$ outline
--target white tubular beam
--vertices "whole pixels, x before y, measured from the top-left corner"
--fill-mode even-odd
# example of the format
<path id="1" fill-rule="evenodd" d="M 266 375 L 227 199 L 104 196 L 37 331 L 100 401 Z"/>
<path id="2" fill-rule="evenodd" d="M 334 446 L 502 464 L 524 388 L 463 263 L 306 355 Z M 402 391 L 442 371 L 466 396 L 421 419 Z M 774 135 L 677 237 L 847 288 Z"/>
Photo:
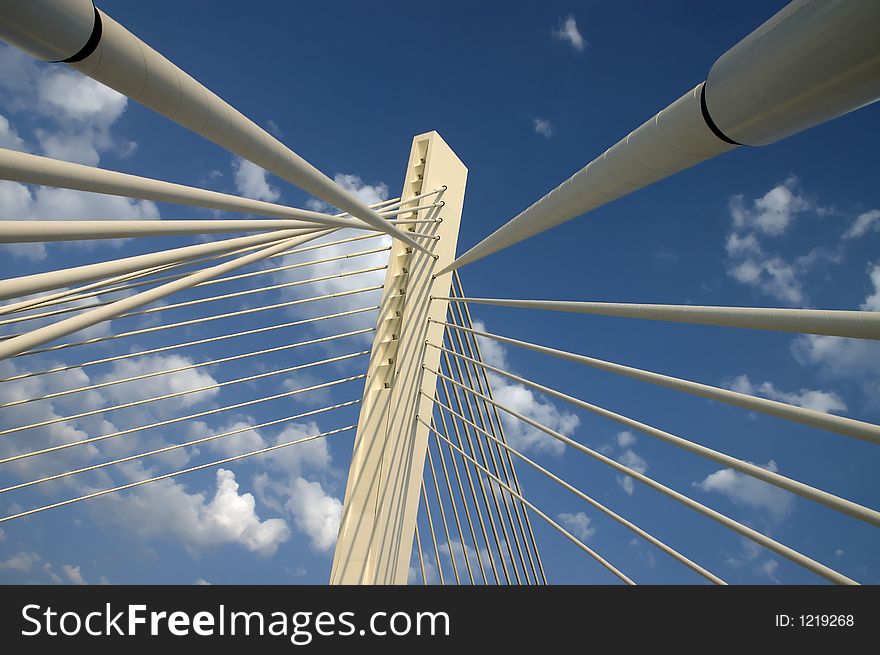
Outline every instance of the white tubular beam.
<path id="1" fill-rule="evenodd" d="M 344 189 L 256 124 L 97 8 L 88 33 L 83 29 L 82 0 L 60 4 L 55 0 L 27 0 L 28 11 L 20 11 L 21 0 L 13 3 L 5 3 L 0 11 L 3 28 L 0 35 L 11 43 L 36 55 L 45 52 L 33 47 L 34 42 L 57 43 L 65 27 L 62 11 L 69 15 L 68 29 L 77 30 L 82 49 L 72 59 L 64 59 L 70 66 L 224 148 L 362 220 L 376 229 L 387 233 L 419 250 L 425 250 L 406 233 L 390 224 L 351 193 Z M 42 21 L 47 12 L 60 17 L 50 23 Z"/>
<path id="2" fill-rule="evenodd" d="M 186 272 L 173 274 L 114 286 L 118 283 L 171 269 L 176 269 L 251 251 L 260 246 L 252 246 L 247 248 L 182 262 L 114 278 L 53 294 L 38 297 L 22 302 L 0 306 L 0 315 L 11 313 L 19 313 L 29 309 L 43 308 L 117 292 L 126 291 L 160 282 L 176 279 L 185 276 Z M 326 242 L 282 252 L 267 258 L 267 260 L 287 257 L 328 247 L 369 239 L 384 237 L 383 233 L 375 233 Z M 264 271 L 255 272 L 208 281 L 198 286 L 214 284 L 230 279 L 247 275 L 259 275 Z M 352 257 L 390 249 L 390 247 L 363 251 L 346 255 Z M 307 265 L 331 260 L 327 259 L 305 262 L 296 265 Z M 285 266 L 275 270 L 285 270 Z"/>
<path id="3" fill-rule="evenodd" d="M 0 343 L 0 359 L 20 354 L 38 346 L 118 316 L 130 310 L 153 302 L 179 291 L 232 270 L 257 262 L 267 257 L 320 236 L 322 232 L 314 232 L 301 236 L 285 239 L 281 242 L 257 252 L 199 271 L 180 279 L 117 301 L 105 306 L 85 311 L 77 315 L 12 338 Z"/>
<path id="4" fill-rule="evenodd" d="M 707 82 L 701 83 L 624 138 L 592 162 L 458 258 L 441 273 L 471 263 L 742 144 L 763 145 L 869 104 L 880 97 L 880 41 L 877 37 L 877 26 L 880 21 L 880 4 L 871 0 L 795 0 L 721 57 L 710 70 Z"/>
<path id="5" fill-rule="evenodd" d="M 408 574 L 429 432 L 412 419 L 419 412 L 430 415 L 430 403 L 417 393 L 421 390 L 434 395 L 436 378 L 424 374 L 421 367 L 425 355 L 436 365 L 440 354 L 426 351 L 425 340 L 442 338 L 442 327 L 427 322 L 428 317 L 443 318 L 447 305 L 429 302 L 431 294 L 448 295 L 452 276 L 433 276 L 436 266 L 453 260 L 464 198 L 467 169 L 436 131 L 416 136 L 412 144 L 401 198 L 405 201 L 427 190 L 449 185 L 444 194 L 443 222 L 431 226 L 434 254 L 425 255 L 396 242 L 391 251 L 352 458 L 339 533 L 330 578 L 331 584 L 406 584 Z"/>
<path id="6" fill-rule="evenodd" d="M 853 338 L 880 339 L 880 311 L 825 310 L 705 306 L 593 302 L 478 298 L 438 297 L 436 300 L 519 308 L 674 322 L 824 335 Z"/>
<path id="7" fill-rule="evenodd" d="M 243 402 L 164 420 L 76 441 L 64 443 L 39 450 L 17 454 L 0 459 L 0 464 L 3 464 L 87 444 L 93 443 L 134 433 L 145 430 L 152 429 L 240 408 L 321 389 L 365 378 L 365 373 L 361 375 L 338 379 L 333 381 L 280 393 Z"/>
<path id="8" fill-rule="evenodd" d="M 501 410 L 571 447 L 667 496 L 728 528 L 746 538 L 788 559 L 822 577 L 836 584 L 857 585 L 856 581 L 805 555 L 682 494 L 661 483 L 554 430 L 492 399 L 485 399 Z M 440 377 L 447 380 L 460 387 L 465 388 L 461 384 L 439 372 Z"/>
<path id="9" fill-rule="evenodd" d="M 150 282 L 130 283 L 129 281 L 152 275 L 173 267 L 186 266 L 201 261 L 201 259 L 194 260 L 160 266 L 103 279 L 86 285 L 66 289 L 62 291 L 44 295 L 31 297 L 26 300 L 7 304 L 0 306 L 0 315 L 25 312 L 53 305 L 73 302 L 104 293 L 108 293 L 114 285 L 120 285 L 124 288 L 128 288 L 137 284 L 144 285 Z"/>
<path id="10" fill-rule="evenodd" d="M 800 496 L 880 528 L 880 512 L 753 464 L 706 447 L 673 434 L 571 396 L 484 363 L 471 360 L 486 369 L 597 415 L 614 421 L 684 450 Z M 435 348 L 464 359 L 470 358 L 431 344 Z M 469 392 L 484 399 L 489 398 L 473 389 Z"/>
<path id="11" fill-rule="evenodd" d="M 240 274 L 220 277 L 196 284 L 194 288 L 197 288 L 265 275 L 272 275 L 283 271 L 349 259 L 389 251 L 391 246 L 345 254 L 334 257 L 263 269 Z M 318 277 L 277 285 L 255 289 L 236 293 L 243 295 L 304 284 L 317 282 L 335 278 L 351 276 L 372 271 L 383 270 L 385 266 L 345 272 L 328 276 Z M 49 311 L 32 313 L 7 319 L 0 320 L 0 326 L 19 323 L 40 318 L 44 318 L 82 310 L 83 306 L 74 306 Z M 183 273 L 150 280 L 149 283 L 157 283 L 161 280 L 169 278 L 176 279 L 183 277 L 190 273 Z M 190 301 L 190 304 L 231 297 L 227 295 Z M 89 308 L 106 305 L 114 301 L 108 300 L 90 304 Z M 110 294 L 114 290 L 101 290 L 93 295 Z M 150 312 L 154 310 L 145 310 L 124 315 L 129 316 Z M 128 285 L 127 289 L 145 284 L 137 283 L 133 285 Z M 173 305 L 162 306 L 166 309 L 174 308 Z M 163 308 L 155 308 L 157 312 Z"/>
<path id="12" fill-rule="evenodd" d="M 357 426 L 350 425 L 345 427 L 310 436 L 222 459 L 181 470 L 176 471 L 115 487 L 94 492 L 63 501 L 20 512 L 0 518 L 1 523 L 32 515 L 44 511 L 68 505 L 78 502 L 125 490 L 187 473 L 214 467 L 253 456 L 268 453 L 279 449 L 352 430 Z"/>
<path id="13" fill-rule="evenodd" d="M 257 200 L 119 172 L 11 150 L 0 148 L 0 179 L 25 183 L 170 203 L 282 219 L 300 220 L 312 223 L 361 229 L 373 227 L 357 219 L 347 218 Z"/>
<path id="14" fill-rule="evenodd" d="M 880 426 L 871 423 L 818 411 L 785 403 L 708 385 L 556 349 L 448 323 L 440 322 L 446 327 L 467 332 L 503 343 L 509 344 L 606 371 L 713 400 L 755 411 L 874 443 L 880 445 Z"/>
<path id="15" fill-rule="evenodd" d="M 243 220 L 212 219 L 194 220 L 167 219 L 163 220 L 84 220 L 60 221 L 50 220 L 28 221 L 18 220 L 0 221 L 0 243 L 21 243 L 123 238 L 213 234 L 247 232 L 264 232 L 294 229 L 315 229 L 314 225 L 304 221 L 263 219 Z"/>
<path id="16" fill-rule="evenodd" d="M 178 449 L 185 448 L 228 437 L 252 430 L 256 430 L 287 422 L 297 420 L 356 404 L 361 401 L 358 399 L 282 418 L 253 425 L 249 425 L 233 430 L 215 434 L 182 443 L 173 444 L 157 449 L 128 456 L 110 461 L 103 462 L 78 469 L 71 470 L 16 484 L 0 489 L 0 494 L 50 482 L 59 479 L 124 463 L 160 454 Z"/>
<path id="17" fill-rule="evenodd" d="M 737 143 L 754 146 L 766 145 L 874 102 L 880 97 L 880 40 L 877 35 L 880 22 L 880 4 L 873 0 L 794 0 L 719 58 L 712 67 L 707 77 L 705 102 L 707 113 L 723 134 Z"/>
<path id="18" fill-rule="evenodd" d="M 127 273 L 204 256 L 252 246 L 267 244 L 302 235 L 310 230 L 299 229 L 273 232 L 193 245 L 141 255 L 13 278 L 0 281 L 0 299 L 14 298 L 68 286 L 74 284 Z"/>

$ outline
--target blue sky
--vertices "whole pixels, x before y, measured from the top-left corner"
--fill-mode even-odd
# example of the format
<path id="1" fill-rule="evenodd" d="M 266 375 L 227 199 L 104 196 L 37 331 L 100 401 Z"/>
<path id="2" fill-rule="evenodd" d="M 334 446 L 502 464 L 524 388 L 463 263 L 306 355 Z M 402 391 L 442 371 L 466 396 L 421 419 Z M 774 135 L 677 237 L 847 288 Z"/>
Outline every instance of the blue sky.
<path id="1" fill-rule="evenodd" d="M 470 168 L 460 246 L 469 247 L 701 80 L 716 58 L 785 3 L 626 2 L 448 3 L 444 5 L 252 2 L 243 16 L 240 3 L 105 2 L 101 8 L 328 174 L 371 201 L 398 194 L 412 136 L 435 128 Z M 766 148 L 737 150 L 462 269 L 463 285 L 472 296 L 880 310 L 880 192 L 877 184 L 878 108 L 873 106 Z M 212 470 L 4 524 L 0 533 L 0 582 L 325 583 L 352 440 L 348 433 L 276 458 L 236 464 L 219 476 Z M 880 421 L 880 351 L 878 344 L 839 339 L 475 307 L 473 311 L 489 330 L 559 348 L 872 421 Z M 313 199 L 147 110 L 62 69 L 41 64 L 0 45 L 0 145 L 127 172 L 302 206 Z M 510 348 L 497 353 L 518 374 L 870 506 L 878 505 L 871 445 Z M 555 427 L 863 582 L 880 583 L 880 540 L 875 529 L 722 470 L 718 466 L 554 401 L 526 396 L 498 382 L 495 390 Z M 646 488 L 622 484 L 615 473 L 568 448 L 561 451 L 525 431 L 511 437 L 544 465 L 732 583 L 813 583 L 819 579 Z M 3 456 L 40 443 L 57 443 L 253 398 L 364 371 L 365 357 L 347 363 L 224 389 L 0 439 Z M 565 514 L 587 542 L 639 583 L 701 582 L 696 575 L 531 471 L 519 467 L 527 494 L 552 516 Z M 325 393 L 250 407 L 243 414 L 210 416 L 202 424 L 145 432 L 95 448 L 0 471 L 2 486 L 33 477 L 357 398 L 361 390 L 357 381 Z M 27 413 L 4 411 L 2 428 L 163 392 L 168 385 L 190 388 L 367 348 L 367 339 L 354 337 L 326 346 L 297 349 L 281 356 L 203 370 L 74 401 L 30 404 Z M 199 361 L 371 325 L 372 313 L 353 319 L 173 353 L 114 367 L 91 367 L 27 385 L 3 382 L 0 394 L 9 399 L 176 365 L 171 356 Z M 4 218 L 211 218 L 209 211 L 1 184 L 0 211 Z M 2 515 L 221 456 L 220 445 L 195 453 L 0 495 Z M 2 277 L 153 250 L 159 242 L 128 241 L 90 249 L 79 245 L 6 248 Z M 533 516 L 548 576 L 554 582 L 611 583 L 609 574 Z M 68 363 L 220 332 L 178 331 L 17 360 L 0 378 L 50 361 Z M 233 331 L 337 311 L 341 304 L 322 304 L 223 323 Z M 279 426 L 224 442 L 231 449 L 275 442 L 282 430 Z M 318 430 L 332 429 L 356 421 L 356 407 L 314 419 Z M 314 269 L 314 274 L 382 265 L 379 254 Z M 306 296 L 308 291 L 297 287 L 246 298 L 251 305 Z M 351 278 L 352 288 L 382 281 L 382 271 Z M 143 325 L 150 316 L 113 322 L 115 332 Z M 232 311 L 239 303 L 222 300 L 201 313 Z M 297 270 L 271 275 L 275 283 L 307 277 Z M 351 300 L 344 308 L 369 307 L 376 294 Z M 182 321 L 194 314 L 185 308 L 159 316 Z M 300 420 L 287 436 L 315 428 Z M 166 237 L 162 246 L 189 242 Z M 179 299 L 206 296 L 196 289 Z"/>

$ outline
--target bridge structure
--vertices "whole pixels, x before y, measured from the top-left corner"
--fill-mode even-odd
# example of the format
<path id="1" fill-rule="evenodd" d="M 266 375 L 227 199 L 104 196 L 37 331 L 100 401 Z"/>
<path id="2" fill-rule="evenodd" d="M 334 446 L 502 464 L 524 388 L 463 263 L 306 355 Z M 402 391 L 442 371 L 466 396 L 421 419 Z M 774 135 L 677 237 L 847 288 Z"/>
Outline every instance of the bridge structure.
<path id="1" fill-rule="evenodd" d="M 709 66 L 707 77 L 476 245 L 463 249 L 457 244 L 468 170 L 441 136 L 433 131 L 414 137 L 399 197 L 368 206 L 87 0 L 8 0 L 0 6 L 0 38 L 38 59 L 73 68 L 339 209 L 338 213 L 302 209 L 0 148 L 0 179 L 238 213 L 243 219 L 157 220 L 0 220 L 0 243 L 26 243 L 143 238 L 148 253 L 0 279 L 0 358 L 16 365 L 0 384 L 19 386 L 20 396 L 0 407 L 6 413 L 49 399 L 85 397 L 88 392 L 233 362 L 264 362 L 259 372 L 218 382 L 240 390 L 244 400 L 143 425 L 82 436 L 36 449 L 26 447 L 0 458 L 0 475 L 24 460 L 52 457 L 125 439 L 135 443 L 149 430 L 172 430 L 203 417 L 331 390 L 349 392 L 349 400 L 193 439 L 23 480 L 3 479 L 2 495 L 232 437 L 246 430 L 288 424 L 314 417 L 336 422 L 332 429 L 72 497 L 64 497 L 0 517 L 0 525 L 157 482 L 351 432 L 354 444 L 330 584 L 405 584 L 409 579 L 462 584 L 549 584 L 546 574 L 534 525 L 543 523 L 622 583 L 637 583 L 615 563 L 615 554 L 598 552 L 544 509 L 539 488 L 521 485 L 518 473 L 525 467 L 677 561 L 707 583 L 727 584 L 718 572 L 708 570 L 679 535 L 649 532 L 587 490 L 578 488 L 513 446 L 506 433 L 517 421 L 566 446 L 566 457 L 588 458 L 815 574 L 817 581 L 857 584 L 798 544 L 786 544 L 703 503 L 693 496 L 517 411 L 492 394 L 498 380 L 508 381 L 838 512 L 850 520 L 880 527 L 880 512 L 845 497 L 599 405 L 544 382 L 516 375 L 483 356 L 488 345 L 502 345 L 816 428 L 829 438 L 880 443 L 880 426 L 544 344 L 487 331 L 472 318 L 472 307 L 489 305 L 515 312 L 557 312 L 684 324 L 880 340 L 880 313 L 870 311 L 644 304 L 590 300 L 471 297 L 463 285 L 467 265 L 708 159 L 742 146 L 764 146 L 880 99 L 880 3 L 864 0 L 794 0 Z M 195 362 L 30 396 L 28 382 L 73 370 L 93 370 L 159 353 L 189 353 Z M 167 393 L 109 406 L 91 407 L 0 431 L 0 440 L 89 417 L 137 411 L 145 405 L 206 390 L 170 388 Z M 260 389 L 260 382 L 305 371 L 314 382 L 250 399 L 244 389 Z M 341 353 L 280 367 L 289 355 L 331 344 Z M 266 304 L 261 299 L 276 288 L 298 289 L 295 299 Z M 324 308 L 307 318 L 287 321 L 290 306 Z M 305 272 L 309 277 L 269 284 L 280 271 Z M 113 332 L 88 337 L 82 331 L 113 320 Z M 162 249 L 162 237 L 190 238 L 190 245 Z M 321 267 L 345 261 L 355 267 L 326 274 Z M 372 317 L 370 326 L 352 329 L 345 319 Z M 308 339 L 304 329 L 341 326 Z M 124 330 L 132 316 L 156 319 Z M 218 300 L 235 303 L 232 311 L 214 311 Z M 118 342 L 121 346 L 109 354 L 91 348 Z M 530 251 L 530 266 L 540 266 L 541 251 Z M 383 277 L 381 283 L 358 285 L 367 275 Z M 188 309 L 185 321 L 170 318 L 179 307 Z M 351 284 L 340 290 L 331 283 L 344 279 Z M 379 303 L 360 302 L 378 292 Z M 217 357 L 214 345 L 230 349 Z"/>

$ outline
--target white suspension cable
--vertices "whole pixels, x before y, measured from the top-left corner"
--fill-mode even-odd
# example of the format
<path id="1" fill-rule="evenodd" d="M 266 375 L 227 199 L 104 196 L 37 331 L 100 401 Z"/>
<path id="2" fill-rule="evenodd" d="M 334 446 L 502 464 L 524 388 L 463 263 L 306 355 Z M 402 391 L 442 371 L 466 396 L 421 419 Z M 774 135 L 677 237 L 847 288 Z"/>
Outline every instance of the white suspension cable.
<path id="1" fill-rule="evenodd" d="M 435 399 L 437 405 L 454 415 L 460 420 L 467 422 L 474 428 L 501 446 L 509 453 L 515 456 L 568 490 L 592 506 L 654 545 L 695 572 L 715 584 L 726 585 L 725 581 L 688 558 L 662 541 L 573 486 L 547 469 L 481 428 L 448 406 Z"/>
<path id="2" fill-rule="evenodd" d="M 282 418 L 247 426 L 233 430 L 208 436 L 182 443 L 173 444 L 160 448 L 93 465 L 16 484 L 0 489 L 0 494 L 13 491 L 88 472 L 168 452 L 173 450 L 195 446 L 204 443 L 232 436 L 253 430 L 261 429 L 275 425 L 312 416 L 359 403 L 358 399 Z"/>
<path id="3" fill-rule="evenodd" d="M 880 312 L 872 311 L 828 310 L 734 307 L 611 303 L 593 302 L 473 298 L 438 297 L 434 299 L 455 302 L 577 313 L 731 327 L 792 332 L 855 338 L 880 339 Z"/>
<path id="4" fill-rule="evenodd" d="M 39 349 L 34 349 L 15 357 L 51 352 L 72 347 L 93 344 L 133 336 L 198 324 L 260 312 L 289 307 L 316 301 L 331 299 L 375 291 L 383 289 L 383 285 L 375 285 L 368 287 L 338 292 L 251 308 L 191 319 L 168 324 L 158 325 L 75 342 L 64 343 Z"/>
<path id="5" fill-rule="evenodd" d="M 180 343 L 146 349 L 73 364 L 57 366 L 46 370 L 20 373 L 0 380 L 1 383 L 19 380 L 43 375 L 118 361 L 125 359 L 170 351 L 187 347 L 255 334 L 308 324 L 324 320 L 350 316 L 379 309 L 378 305 L 356 309 L 294 321 L 199 339 Z"/>
<path id="6" fill-rule="evenodd" d="M 192 394 L 219 389 L 227 386 L 288 373 L 321 365 L 345 360 L 369 354 L 369 350 L 360 351 L 321 360 L 242 377 L 213 384 L 128 402 L 108 407 L 94 409 L 71 415 L 49 419 L 18 427 L 0 430 L 0 436 L 4 436 L 22 431 L 46 426 L 68 421 L 77 420 L 91 416 L 133 407 Z"/>
<path id="7" fill-rule="evenodd" d="M 53 305 L 89 298 L 100 295 L 127 291 L 144 286 L 170 280 L 178 279 L 188 274 L 184 272 L 151 279 L 83 293 L 70 296 L 73 292 L 84 291 L 90 287 L 108 285 L 110 281 L 106 280 L 52 295 L 65 296 L 53 301 L 51 296 L 42 296 L 48 300 L 38 303 L 41 309 Z M 265 261 L 286 257 L 328 247 L 387 236 L 380 233 L 371 233 L 349 238 L 325 242 L 313 245 L 293 249 L 267 257 Z M 256 249 L 261 246 L 251 246 L 246 248 L 207 257 L 166 265 L 160 270 L 175 269 L 222 258 Z M 0 310 L 0 315 L 8 313 L 23 311 L 29 307 L 9 309 L 13 305 L 1 305 Z M 127 278 L 153 274 L 148 271 L 121 276 Z M 195 286 L 202 286 L 219 282 L 210 280 Z M 241 275 L 254 275 L 261 274 L 262 270 L 250 273 Z M 223 279 L 232 279 L 236 276 L 220 278 Z"/>
<path id="8" fill-rule="evenodd" d="M 656 481 L 649 477 L 565 436 L 494 400 L 487 400 L 507 413 L 558 440 L 626 475 L 666 495 L 684 505 L 712 519 L 754 542 L 837 584 L 858 584 L 856 581 L 795 550 L 704 505 Z M 447 379 L 454 384 L 459 384 L 441 373 L 435 373 L 441 377 Z"/>
<path id="9" fill-rule="evenodd" d="M 670 444 L 767 483 L 818 503 L 862 521 L 880 528 L 880 512 L 742 460 L 679 437 L 670 433 L 584 401 L 481 362 L 480 365 L 493 372 L 603 417 L 609 419 Z M 457 353 L 450 352 L 457 357 L 465 357 Z M 446 348 L 430 345 L 448 352 Z"/>
<path id="10" fill-rule="evenodd" d="M 552 527 L 562 534 L 594 559 L 610 572 L 628 585 L 636 585 L 633 581 L 595 551 L 577 538 L 529 501 L 481 465 L 473 458 L 466 454 L 464 450 L 455 445 L 446 437 L 441 435 L 419 416 L 415 419 L 420 422 L 455 449 L 462 457 L 468 460 L 485 475 L 514 495 L 522 502 Z"/>
<path id="11" fill-rule="evenodd" d="M 180 279 L 116 301 L 106 306 L 87 310 L 82 313 L 11 338 L 0 343 L 0 359 L 20 354 L 48 342 L 61 338 L 88 327 L 116 317 L 138 307 L 146 305 L 179 291 L 189 288 L 202 281 L 262 260 L 271 255 L 327 233 L 327 231 L 287 236 L 280 242 L 258 251 L 209 268 L 200 270 Z"/>
<path id="12" fill-rule="evenodd" d="M 717 401 L 770 415 L 875 443 L 880 443 L 880 426 L 855 419 L 835 415 L 747 394 L 657 373 L 531 343 L 516 339 L 440 321 L 436 321 L 448 327 L 467 332 L 486 338 L 582 364 L 601 370 L 610 372 Z"/>
<path id="13" fill-rule="evenodd" d="M 270 452 L 293 445 L 310 441 L 355 429 L 355 424 L 288 442 L 283 443 L 242 454 L 233 456 L 181 470 L 141 480 L 111 488 L 87 494 L 71 499 L 20 512 L 0 518 L 1 523 L 32 515 L 44 511 L 128 489 L 199 470 L 218 466 L 245 458 Z"/>
<path id="14" fill-rule="evenodd" d="M 375 331 L 374 327 L 366 328 L 308 340 L 215 359 L 137 375 L 49 393 L 41 396 L 15 400 L 0 404 L 0 409 L 12 407 L 34 402 L 53 399 L 76 393 L 101 389 L 117 385 L 214 365 L 292 349 L 321 343 L 325 343 L 352 336 L 361 335 Z"/>
<path id="15" fill-rule="evenodd" d="M 352 253 L 347 253 L 333 257 L 268 268 L 249 272 L 212 279 L 197 284 L 192 288 L 197 288 L 259 276 L 276 274 L 280 272 L 299 268 L 328 263 L 389 251 L 391 247 L 383 247 Z M 69 313 L 83 309 L 83 307 L 70 307 L 66 308 L 14 317 L 9 319 L 0 320 L 0 326 Z M 114 301 L 108 300 L 88 305 L 88 309 L 109 304 Z M 180 278 L 188 274 L 183 273 L 167 277 Z M 158 282 L 157 278 L 147 282 L 147 284 Z M 273 287 L 266 287 L 259 290 L 269 290 Z M 310 282 L 322 281 L 318 279 L 311 279 Z M 348 272 L 353 275 L 357 272 Z M 108 293 L 109 291 L 94 294 Z"/>
<path id="16" fill-rule="evenodd" d="M 0 464 L 3 464 L 83 445 L 142 431 L 219 413 L 221 412 L 261 403 L 329 387 L 348 382 L 365 378 L 366 374 L 361 374 L 299 389 L 292 390 L 235 404 L 203 411 L 184 416 L 167 419 L 149 424 L 62 444 L 34 451 L 19 454 L 0 459 Z"/>

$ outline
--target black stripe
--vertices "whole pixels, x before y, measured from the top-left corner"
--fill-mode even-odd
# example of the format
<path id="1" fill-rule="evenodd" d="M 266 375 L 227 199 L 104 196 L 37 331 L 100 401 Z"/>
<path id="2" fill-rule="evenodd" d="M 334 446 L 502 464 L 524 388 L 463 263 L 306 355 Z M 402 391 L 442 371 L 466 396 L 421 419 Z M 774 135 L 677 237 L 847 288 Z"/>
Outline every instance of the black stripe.
<path id="1" fill-rule="evenodd" d="M 82 61 L 94 52 L 98 46 L 102 37 L 102 23 L 99 11 L 95 7 L 94 11 L 95 19 L 92 32 L 89 38 L 83 47 L 76 54 L 55 63 L 74 63 Z"/>
<path id="2" fill-rule="evenodd" d="M 738 146 L 742 144 L 733 140 L 723 133 L 719 127 L 715 124 L 710 115 L 707 107 L 705 95 L 705 81 L 701 88 L 700 106 L 702 115 L 706 124 L 709 128 L 718 138 L 727 143 Z"/>

